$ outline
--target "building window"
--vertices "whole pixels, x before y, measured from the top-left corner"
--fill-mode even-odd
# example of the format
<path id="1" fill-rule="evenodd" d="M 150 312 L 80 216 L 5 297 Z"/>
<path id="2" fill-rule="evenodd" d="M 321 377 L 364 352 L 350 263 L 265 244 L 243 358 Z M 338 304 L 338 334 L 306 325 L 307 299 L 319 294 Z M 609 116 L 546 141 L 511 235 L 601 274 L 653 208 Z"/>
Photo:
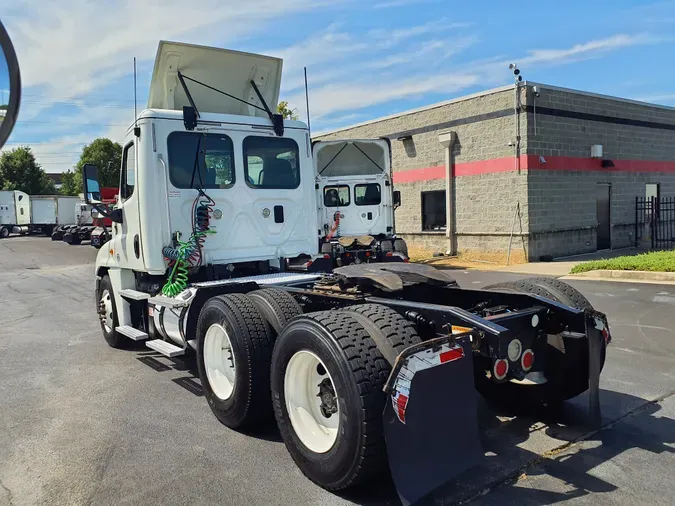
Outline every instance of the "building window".
<path id="1" fill-rule="evenodd" d="M 441 231 L 446 229 L 446 194 L 445 190 L 440 190 L 436 191 L 427 191 L 421 193 L 422 201 L 422 229 L 430 231 Z"/>
<path id="2" fill-rule="evenodd" d="M 326 186 L 324 189 L 324 207 L 345 207 L 350 205 L 350 190 L 349 186 Z"/>
<path id="3" fill-rule="evenodd" d="M 355 186 L 355 202 L 357 206 L 368 205 L 379 205 L 381 202 L 381 186 L 377 183 L 371 183 L 367 184 L 360 184 Z"/>

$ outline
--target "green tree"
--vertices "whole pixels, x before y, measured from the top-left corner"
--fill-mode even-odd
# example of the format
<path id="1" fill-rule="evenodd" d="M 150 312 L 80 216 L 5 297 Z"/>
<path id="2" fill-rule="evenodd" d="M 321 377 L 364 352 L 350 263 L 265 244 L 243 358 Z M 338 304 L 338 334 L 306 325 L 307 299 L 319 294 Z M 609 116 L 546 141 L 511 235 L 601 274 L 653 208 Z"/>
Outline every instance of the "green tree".
<path id="1" fill-rule="evenodd" d="M 37 162 L 31 148 L 27 146 L 22 146 L 11 150 L 3 152 L 0 158 L 0 188 L 7 190 L 18 190 L 32 195 L 45 194 L 54 194 L 55 190 L 53 182 Z"/>
<path id="2" fill-rule="evenodd" d="M 64 195 L 76 196 L 81 193 L 78 189 L 77 180 L 77 173 L 71 170 L 62 173 L 60 193 Z M 81 187 L 81 181 L 80 184 Z"/>
<path id="3" fill-rule="evenodd" d="M 79 160 L 75 166 L 73 187 L 76 188 L 74 194 L 82 193 L 82 170 L 84 165 L 88 163 L 95 165 L 98 169 L 99 182 L 101 187 L 119 187 L 122 152 L 122 146 L 118 143 L 114 142 L 107 138 L 98 138 L 84 147 Z"/>
<path id="4" fill-rule="evenodd" d="M 286 119 L 294 120 L 298 120 L 298 117 L 296 113 L 297 109 L 290 109 L 287 101 L 280 101 L 277 107 L 277 113 L 282 115 Z"/>

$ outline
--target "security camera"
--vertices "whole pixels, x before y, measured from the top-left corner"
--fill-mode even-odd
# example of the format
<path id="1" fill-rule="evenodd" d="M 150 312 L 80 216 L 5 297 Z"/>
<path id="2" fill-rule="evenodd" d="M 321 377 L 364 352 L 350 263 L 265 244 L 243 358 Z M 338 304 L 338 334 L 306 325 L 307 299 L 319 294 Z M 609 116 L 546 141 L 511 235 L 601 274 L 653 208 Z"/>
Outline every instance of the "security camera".
<path id="1" fill-rule="evenodd" d="M 513 70 L 513 74 L 517 76 L 520 74 L 520 70 L 516 68 L 517 69 Z"/>
<path id="2" fill-rule="evenodd" d="M 514 63 L 510 63 L 509 65 L 509 69 L 513 70 L 514 69 L 516 68 L 516 64 Z"/>
<path id="3" fill-rule="evenodd" d="M 533 93 L 535 97 L 540 97 L 540 90 L 538 86 L 534 86 L 532 89 Z"/>

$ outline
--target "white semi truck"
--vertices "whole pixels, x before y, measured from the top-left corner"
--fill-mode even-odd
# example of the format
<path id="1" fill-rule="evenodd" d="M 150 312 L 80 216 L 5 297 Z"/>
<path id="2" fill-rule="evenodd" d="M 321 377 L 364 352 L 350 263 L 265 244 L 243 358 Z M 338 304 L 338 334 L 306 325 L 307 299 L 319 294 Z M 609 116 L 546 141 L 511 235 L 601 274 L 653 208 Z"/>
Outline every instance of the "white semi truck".
<path id="1" fill-rule="evenodd" d="M 99 250 L 95 265 L 97 310 L 104 339 L 116 349 L 138 340 L 168 358 L 194 352 L 204 395 L 215 416 L 227 427 L 244 428 L 275 419 L 287 450 L 306 477 L 328 490 L 342 490 L 390 472 L 404 505 L 414 502 L 483 460 L 476 417 L 477 393 L 503 400 L 512 394 L 533 403 L 563 401 L 588 390 L 595 422 L 598 418 L 598 382 L 610 336 L 606 317 L 570 286 L 553 279 L 532 279 L 481 290 L 461 289 L 447 272 L 411 263 L 366 263 L 335 268 L 327 261 L 326 272 L 288 272 L 287 265 L 298 258 L 322 259 L 314 158 L 307 125 L 271 113 L 269 106 L 278 103 L 282 61 L 277 58 L 161 41 L 154 66 L 148 106 L 129 129 L 124 142 L 119 200 L 113 211 L 100 210 L 113 221 L 112 238 Z M 96 167 L 86 164 L 82 174 L 87 202 L 97 205 L 101 200 Z"/>
<path id="2" fill-rule="evenodd" d="M 400 192 L 393 190 L 390 141 L 386 139 L 351 139 L 314 142 L 313 155 L 316 172 L 316 186 L 320 228 L 322 232 L 320 243 L 321 253 L 330 255 L 336 266 L 367 262 L 408 261 L 407 245 L 403 239 L 396 236 L 394 211 L 400 204 Z"/>
<path id="3" fill-rule="evenodd" d="M 31 218 L 31 208 L 29 195 L 20 191 L 0 191 L 0 238 L 7 238 L 12 232 L 19 233 L 25 230 L 27 233 Z"/>

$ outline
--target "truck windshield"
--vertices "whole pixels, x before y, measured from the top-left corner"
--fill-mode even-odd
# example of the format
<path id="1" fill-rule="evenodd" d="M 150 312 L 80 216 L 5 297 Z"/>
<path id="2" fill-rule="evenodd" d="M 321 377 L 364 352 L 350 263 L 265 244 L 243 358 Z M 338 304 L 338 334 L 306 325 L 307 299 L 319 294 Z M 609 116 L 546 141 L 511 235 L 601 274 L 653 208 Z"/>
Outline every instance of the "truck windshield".
<path id="1" fill-rule="evenodd" d="M 243 146 L 246 181 L 249 187 L 263 189 L 295 189 L 300 185 L 299 156 L 298 144 L 293 140 L 288 138 L 265 137 L 257 136 L 249 136 L 244 139 Z"/>
<path id="2" fill-rule="evenodd" d="M 169 179 L 175 188 L 189 188 L 218 189 L 231 187 L 235 181 L 233 144 L 231 138 L 223 134 L 203 134 L 191 132 L 173 132 L 168 136 Z M 195 171 L 195 159 L 199 147 L 199 169 Z"/>

